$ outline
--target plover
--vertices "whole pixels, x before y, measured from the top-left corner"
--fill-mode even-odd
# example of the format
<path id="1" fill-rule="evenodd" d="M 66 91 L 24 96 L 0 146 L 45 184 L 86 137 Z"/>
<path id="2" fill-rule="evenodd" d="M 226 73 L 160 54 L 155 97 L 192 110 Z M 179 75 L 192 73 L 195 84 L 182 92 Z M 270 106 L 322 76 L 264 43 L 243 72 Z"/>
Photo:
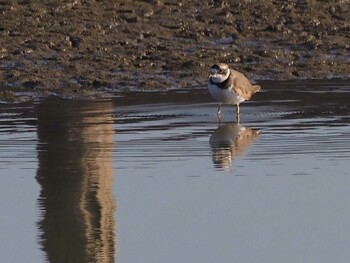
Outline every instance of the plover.
<path id="1" fill-rule="evenodd" d="M 239 116 L 240 110 L 239 105 L 240 103 L 250 99 L 255 93 L 261 90 L 261 86 L 251 84 L 249 80 L 241 73 L 235 70 L 229 68 L 227 64 L 223 63 L 219 63 L 211 66 L 210 70 L 210 74 L 208 86 L 209 91 L 213 98 L 217 100 L 219 103 L 217 111 L 217 115 L 220 122 L 221 120 L 221 104 L 229 104 L 236 105 L 236 117 L 238 123 L 240 118 Z"/>

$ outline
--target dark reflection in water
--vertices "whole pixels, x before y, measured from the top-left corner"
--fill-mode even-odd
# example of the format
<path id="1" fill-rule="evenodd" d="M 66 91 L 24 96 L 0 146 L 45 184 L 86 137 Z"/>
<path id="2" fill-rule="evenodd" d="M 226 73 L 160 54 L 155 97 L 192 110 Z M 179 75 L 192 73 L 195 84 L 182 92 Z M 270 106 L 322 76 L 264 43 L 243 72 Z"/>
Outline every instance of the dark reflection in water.
<path id="1" fill-rule="evenodd" d="M 212 160 L 215 167 L 224 169 L 229 170 L 232 164 L 232 160 L 239 155 L 245 152 L 251 145 L 256 138 L 261 134 L 260 130 L 254 130 L 250 128 L 244 126 L 238 123 L 221 123 L 215 131 L 211 134 L 209 141 L 212 153 Z"/>
<path id="2" fill-rule="evenodd" d="M 40 231 L 40 242 L 49 262 L 114 262 L 115 254 L 115 224 L 113 215 L 116 208 L 116 203 L 112 191 L 113 170 L 112 163 L 113 137 L 114 133 L 111 112 L 113 107 L 111 102 L 84 103 L 83 106 L 76 102 L 52 101 L 42 103 L 36 108 L 38 121 L 38 157 L 39 167 L 37 173 L 37 180 L 41 187 L 39 205 L 42 212 L 42 217 L 38 223 Z"/>

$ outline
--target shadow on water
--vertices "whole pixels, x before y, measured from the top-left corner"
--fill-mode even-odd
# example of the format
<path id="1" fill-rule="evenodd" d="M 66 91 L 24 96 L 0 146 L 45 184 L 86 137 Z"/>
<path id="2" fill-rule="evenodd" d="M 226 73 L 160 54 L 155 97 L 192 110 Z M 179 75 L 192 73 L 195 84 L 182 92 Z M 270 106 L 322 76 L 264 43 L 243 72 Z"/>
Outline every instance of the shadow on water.
<path id="1" fill-rule="evenodd" d="M 55 100 L 50 100 L 44 102 L 36 107 L 38 139 L 39 140 L 37 149 L 39 166 L 37 173 L 37 180 L 41 187 L 39 206 L 42 213 L 38 226 L 40 233 L 40 242 L 49 262 L 114 262 L 116 241 L 115 234 L 116 224 L 113 217 L 116 207 L 116 201 L 112 192 L 113 169 L 112 162 L 112 154 L 114 143 L 113 119 L 110 114 L 113 106 L 111 102 L 95 104 L 91 107 L 74 102 L 62 102 Z"/>

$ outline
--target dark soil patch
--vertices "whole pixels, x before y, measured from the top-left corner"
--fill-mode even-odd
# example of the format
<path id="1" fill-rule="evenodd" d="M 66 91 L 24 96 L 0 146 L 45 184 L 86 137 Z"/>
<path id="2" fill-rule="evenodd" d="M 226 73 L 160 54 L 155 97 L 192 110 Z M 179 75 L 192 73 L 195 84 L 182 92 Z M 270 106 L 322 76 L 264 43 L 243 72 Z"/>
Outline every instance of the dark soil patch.
<path id="1" fill-rule="evenodd" d="M 7 88 L 23 88 L 27 90 L 76 94 L 80 96 L 89 95 L 91 91 L 109 89 L 120 91 L 134 89 L 140 90 L 178 88 L 201 86 L 206 87 L 209 66 L 215 62 L 227 62 L 250 77 L 257 79 L 272 79 L 350 77 L 350 2 L 340 0 L 331 1 L 317 0 L 289 1 L 282 0 L 268 1 L 248 1 L 244 0 L 232 1 L 178 1 L 164 0 L 142 1 L 76 0 L 54 1 L 24 0 L 20 1 L 6 0 L 0 2 L 0 86 Z"/>

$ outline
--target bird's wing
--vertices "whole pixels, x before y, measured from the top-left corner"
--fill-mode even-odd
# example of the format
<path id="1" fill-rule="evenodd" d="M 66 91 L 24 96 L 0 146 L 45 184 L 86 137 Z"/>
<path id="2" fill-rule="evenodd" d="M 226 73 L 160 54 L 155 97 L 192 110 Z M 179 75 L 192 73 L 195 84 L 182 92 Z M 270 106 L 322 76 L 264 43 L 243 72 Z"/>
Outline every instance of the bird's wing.
<path id="1" fill-rule="evenodd" d="M 241 73 L 237 71 L 231 69 L 231 73 L 230 77 L 232 78 L 232 87 L 235 91 L 237 95 L 247 100 L 249 100 L 253 94 L 254 94 L 259 91 L 260 91 L 261 87 L 258 85 L 252 85 L 248 79 Z"/>

